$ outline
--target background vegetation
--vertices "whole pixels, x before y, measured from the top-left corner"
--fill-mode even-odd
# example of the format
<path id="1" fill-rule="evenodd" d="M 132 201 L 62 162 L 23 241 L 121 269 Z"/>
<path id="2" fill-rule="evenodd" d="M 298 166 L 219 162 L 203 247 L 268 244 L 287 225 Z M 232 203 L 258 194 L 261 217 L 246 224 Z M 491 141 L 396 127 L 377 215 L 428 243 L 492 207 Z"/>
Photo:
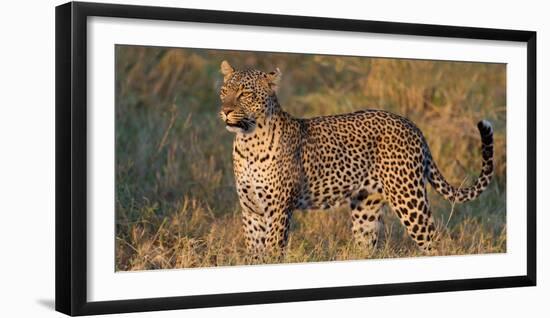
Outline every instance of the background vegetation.
<path id="1" fill-rule="evenodd" d="M 412 119 L 425 134 L 436 162 L 448 180 L 455 185 L 467 184 L 479 174 L 481 161 L 480 141 L 475 123 L 485 117 L 495 125 L 496 178 L 478 200 L 453 207 L 430 188 L 430 195 L 438 232 L 438 255 L 506 252 L 506 144 L 505 137 L 506 115 L 506 65 L 493 64 L 328 56 L 126 46 L 116 47 L 116 262 L 117 270 L 137 270 L 231 265 L 244 264 L 244 249 L 239 208 L 232 171 L 231 154 L 232 136 L 217 117 L 219 106 L 218 90 L 221 84 L 219 63 L 226 58 L 236 68 L 253 67 L 269 72 L 279 66 L 284 75 L 278 95 L 284 109 L 295 116 L 304 117 L 341 113 L 367 108 L 381 108 Z M 285 262 L 300 262 L 416 256 L 421 255 L 389 209 L 385 211 L 383 238 L 377 251 L 370 254 L 357 249 L 351 243 L 349 211 L 346 207 L 329 211 L 295 212 Z"/>

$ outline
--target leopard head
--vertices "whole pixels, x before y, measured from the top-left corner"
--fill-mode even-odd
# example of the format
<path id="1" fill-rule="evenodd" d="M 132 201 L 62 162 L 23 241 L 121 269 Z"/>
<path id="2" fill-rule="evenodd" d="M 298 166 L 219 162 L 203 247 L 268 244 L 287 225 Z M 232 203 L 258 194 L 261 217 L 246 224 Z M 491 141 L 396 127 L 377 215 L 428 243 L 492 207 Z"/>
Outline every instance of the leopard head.
<path id="1" fill-rule="evenodd" d="M 266 73 L 258 70 L 250 69 L 242 71 L 234 69 L 227 61 L 222 61 L 220 69 L 224 79 L 220 92 L 221 108 L 219 115 L 226 125 L 227 129 L 232 132 L 247 133 L 253 132 L 259 120 L 263 120 L 271 114 L 272 114 L 277 104 L 275 90 L 281 78 L 281 71 L 277 68 L 275 72 Z"/>

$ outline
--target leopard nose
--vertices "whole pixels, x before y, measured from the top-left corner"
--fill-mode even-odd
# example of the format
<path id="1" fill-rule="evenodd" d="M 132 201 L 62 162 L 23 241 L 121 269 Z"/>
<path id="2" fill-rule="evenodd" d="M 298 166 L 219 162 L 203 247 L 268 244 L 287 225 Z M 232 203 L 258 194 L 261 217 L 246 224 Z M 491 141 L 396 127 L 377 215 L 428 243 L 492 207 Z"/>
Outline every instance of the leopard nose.
<path id="1" fill-rule="evenodd" d="M 230 113 L 234 111 L 233 110 L 232 108 L 224 107 L 223 106 L 222 111 L 226 116 L 230 114 Z"/>

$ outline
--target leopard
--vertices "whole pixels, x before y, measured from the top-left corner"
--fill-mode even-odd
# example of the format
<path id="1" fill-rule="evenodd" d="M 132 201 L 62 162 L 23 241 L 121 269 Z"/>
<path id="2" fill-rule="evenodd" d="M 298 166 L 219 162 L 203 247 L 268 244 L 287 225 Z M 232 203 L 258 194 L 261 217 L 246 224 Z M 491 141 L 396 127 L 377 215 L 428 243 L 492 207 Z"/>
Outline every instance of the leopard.
<path id="1" fill-rule="evenodd" d="M 387 206 L 396 215 L 420 251 L 429 254 L 434 252 L 434 236 L 436 228 L 428 199 L 427 183 L 452 204 L 475 200 L 489 186 L 494 173 L 493 126 L 485 118 L 477 123 L 481 141 L 482 170 L 473 184 L 463 187 L 456 187 L 447 182 L 435 162 L 423 133 L 410 119 L 391 112 L 377 109 L 366 109 L 349 113 L 307 118 L 297 118 L 284 111 L 276 95 L 283 75 L 279 68 L 268 73 L 252 68 L 236 70 L 225 59 L 219 68 L 223 78 L 219 95 L 221 103 L 219 115 L 227 130 L 234 133 L 232 151 L 233 171 L 241 213 L 246 253 L 256 261 L 268 256 L 284 257 L 293 212 L 297 210 L 324 210 L 348 204 L 351 211 L 351 239 L 367 249 L 375 249 L 378 243 L 382 221 L 382 207 Z"/>

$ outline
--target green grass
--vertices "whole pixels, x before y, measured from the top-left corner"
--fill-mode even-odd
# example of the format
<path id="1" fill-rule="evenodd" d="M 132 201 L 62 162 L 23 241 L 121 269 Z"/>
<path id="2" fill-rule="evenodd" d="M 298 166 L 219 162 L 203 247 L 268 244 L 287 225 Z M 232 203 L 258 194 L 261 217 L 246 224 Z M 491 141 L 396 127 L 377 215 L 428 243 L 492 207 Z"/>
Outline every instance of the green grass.
<path id="1" fill-rule="evenodd" d="M 123 46 L 116 47 L 116 270 L 137 270 L 245 264 L 243 238 L 240 227 L 240 211 L 232 172 L 231 149 L 233 135 L 227 132 L 217 116 L 219 105 L 218 90 L 222 82 L 218 64 L 225 58 L 235 67 L 253 67 L 268 71 L 279 67 L 284 74 L 278 95 L 284 109 L 295 116 L 304 117 L 342 113 L 368 108 L 385 109 L 410 118 L 424 133 L 438 166 L 449 181 L 455 185 L 474 180 L 480 169 L 481 160 L 479 136 L 475 124 L 485 117 L 495 126 L 495 151 L 496 175 L 490 186 L 477 200 L 453 207 L 430 189 L 433 214 L 436 219 L 439 255 L 501 253 L 506 251 L 506 111 L 506 70 L 504 65 L 490 64 L 325 56 Z M 375 252 L 367 252 L 356 248 L 351 242 L 349 210 L 343 208 L 326 211 L 297 211 L 293 218 L 289 244 L 284 262 L 300 262 L 417 256 L 421 255 L 389 208 L 385 210 L 383 238 Z"/>

